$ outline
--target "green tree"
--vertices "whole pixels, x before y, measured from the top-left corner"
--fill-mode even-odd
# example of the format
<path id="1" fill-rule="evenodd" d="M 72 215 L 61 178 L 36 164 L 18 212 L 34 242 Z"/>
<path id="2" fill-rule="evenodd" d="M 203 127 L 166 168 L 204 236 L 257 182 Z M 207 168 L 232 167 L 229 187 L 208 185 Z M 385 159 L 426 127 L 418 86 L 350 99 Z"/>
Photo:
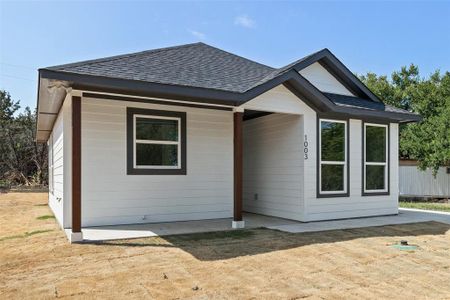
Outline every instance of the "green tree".
<path id="1" fill-rule="evenodd" d="M 20 184 L 29 185 L 46 183 L 47 179 L 47 161 L 46 146 L 35 142 L 36 114 L 26 107 L 24 111 L 19 114 L 20 105 L 19 101 L 13 101 L 9 93 L 5 91 L 0 90 L 0 179 L 8 182 L 11 184 Z"/>
<path id="2" fill-rule="evenodd" d="M 393 72 L 390 79 L 385 76 L 378 76 L 372 72 L 359 77 L 375 94 L 387 104 L 418 113 L 423 117 L 422 122 L 406 124 L 400 126 L 400 151 L 399 156 L 418 160 L 420 169 L 432 168 L 434 175 L 440 166 L 450 166 L 450 74 L 448 71 L 443 74 L 437 71 L 427 78 L 420 78 L 418 66 L 411 65 L 408 67 L 402 67 L 400 71 Z"/>

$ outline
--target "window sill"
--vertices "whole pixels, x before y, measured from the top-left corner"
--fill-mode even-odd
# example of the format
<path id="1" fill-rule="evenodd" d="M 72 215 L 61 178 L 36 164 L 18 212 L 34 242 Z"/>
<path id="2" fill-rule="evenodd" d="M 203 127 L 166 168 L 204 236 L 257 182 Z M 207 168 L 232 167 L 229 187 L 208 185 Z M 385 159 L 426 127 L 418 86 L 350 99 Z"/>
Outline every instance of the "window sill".
<path id="1" fill-rule="evenodd" d="M 316 197 L 319 198 L 328 198 L 345 197 L 349 197 L 349 193 L 348 192 L 346 193 L 342 193 L 326 194 L 322 194 L 318 193 Z"/>
<path id="2" fill-rule="evenodd" d="M 390 192 L 388 191 L 386 192 L 362 192 L 362 196 L 375 196 L 390 195 Z"/>
<path id="3" fill-rule="evenodd" d="M 186 175 L 187 173 L 185 168 L 177 169 L 148 169 L 132 168 L 127 170 L 127 175 Z"/>

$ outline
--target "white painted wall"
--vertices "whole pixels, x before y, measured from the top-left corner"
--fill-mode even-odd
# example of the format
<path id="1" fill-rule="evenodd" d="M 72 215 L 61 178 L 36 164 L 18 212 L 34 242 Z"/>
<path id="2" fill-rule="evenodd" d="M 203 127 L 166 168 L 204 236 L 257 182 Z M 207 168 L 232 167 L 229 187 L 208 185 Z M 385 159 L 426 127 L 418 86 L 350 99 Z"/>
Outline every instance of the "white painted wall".
<path id="1" fill-rule="evenodd" d="M 430 196 L 437 197 L 450 197 L 450 174 L 446 174 L 446 168 L 440 167 L 435 178 L 430 169 L 423 171 L 418 169 L 417 166 L 405 166 L 399 165 L 400 191 L 400 195 L 411 196 L 426 197 Z"/>
<path id="2" fill-rule="evenodd" d="M 317 88 L 321 91 L 326 92 L 345 95 L 354 96 L 351 92 L 323 67 L 317 62 L 316 62 L 298 72 L 303 76 L 309 81 Z"/>
<path id="3" fill-rule="evenodd" d="M 99 225 L 175 221 L 231 217 L 233 205 L 233 112 L 193 108 L 136 103 L 87 98 L 82 98 L 82 226 L 94 226 Z M 126 175 L 126 110 L 126 106 L 174 111 L 185 111 L 187 115 L 187 175 Z"/>
<path id="4" fill-rule="evenodd" d="M 398 124 L 390 123 L 390 130 L 390 195 L 378 196 L 362 196 L 361 188 L 362 186 L 362 154 L 361 150 L 362 146 L 362 123 L 360 120 L 350 119 L 349 125 L 350 133 L 350 145 L 349 149 L 350 153 L 350 197 L 316 198 L 316 176 L 309 176 L 305 178 L 305 198 L 306 220 L 310 221 L 347 218 L 380 215 L 398 214 Z M 305 167 L 311 174 L 315 174 L 316 166 L 316 157 L 305 163 Z M 312 151 L 315 157 L 317 151 Z M 306 133 L 310 129 L 305 129 Z"/>
<path id="5" fill-rule="evenodd" d="M 50 148 L 51 146 L 51 151 L 49 151 L 49 160 L 53 160 L 53 176 L 49 172 L 49 181 L 53 181 L 53 191 L 49 190 L 49 205 L 53 212 L 57 220 L 62 227 L 63 225 L 63 212 L 64 174 L 64 154 L 63 156 L 64 139 L 63 128 L 64 130 L 63 113 L 60 111 L 54 124 L 53 130 L 50 136 L 48 142 Z"/>
<path id="6" fill-rule="evenodd" d="M 54 177 L 54 188 L 53 193 L 49 190 L 49 205 L 61 227 L 66 228 L 71 228 L 71 222 L 71 156 L 71 98 L 69 93 L 65 99 L 54 124 L 52 132 L 49 139 L 49 143 L 53 143 Z"/>
<path id="7" fill-rule="evenodd" d="M 241 107 L 245 109 L 279 113 L 296 114 L 300 115 L 306 113 L 315 115 L 315 111 L 309 107 L 306 103 L 302 101 L 296 96 L 290 92 L 287 88 L 282 85 L 280 85 L 264 93 L 242 105 Z"/>
<path id="8" fill-rule="evenodd" d="M 71 211 L 72 203 L 72 95 L 68 94 L 64 101 L 61 111 L 62 111 L 64 123 L 64 193 L 63 197 L 64 209 L 64 217 L 63 228 L 71 228 L 72 220 L 72 209 Z"/>
<path id="9" fill-rule="evenodd" d="M 303 175 L 303 151 L 302 144 L 303 120 L 301 115 L 274 114 L 250 120 L 244 122 L 244 158 L 243 205 L 244 211 L 298 220 L 302 219 L 303 209 L 303 190 L 302 185 Z"/>
<path id="10" fill-rule="evenodd" d="M 83 227 L 100 225 L 173 221 L 231 217 L 233 205 L 233 127 L 232 112 L 97 99 L 82 98 L 82 223 Z M 350 120 L 350 197 L 316 198 L 316 173 L 317 161 L 316 136 L 317 116 L 313 110 L 283 86 L 279 86 L 242 105 L 246 109 L 274 112 L 275 114 L 244 122 L 244 210 L 304 221 L 333 219 L 390 214 L 397 214 L 398 182 L 398 124 L 390 124 L 390 196 L 361 196 L 361 147 L 362 125 L 360 120 Z M 126 106 L 187 112 L 187 175 L 126 175 L 126 110 Z M 66 228 L 71 228 L 71 98 L 67 96 L 54 129 L 55 136 L 62 134 L 63 140 L 57 147 L 63 148 L 62 177 L 63 187 L 58 187 L 58 192 L 63 195 L 61 216 L 61 205 L 57 205 L 54 198 L 50 200 L 58 220 Z M 308 159 L 303 156 L 305 137 L 308 143 Z M 254 200 L 254 193 L 258 193 L 258 200 Z"/>

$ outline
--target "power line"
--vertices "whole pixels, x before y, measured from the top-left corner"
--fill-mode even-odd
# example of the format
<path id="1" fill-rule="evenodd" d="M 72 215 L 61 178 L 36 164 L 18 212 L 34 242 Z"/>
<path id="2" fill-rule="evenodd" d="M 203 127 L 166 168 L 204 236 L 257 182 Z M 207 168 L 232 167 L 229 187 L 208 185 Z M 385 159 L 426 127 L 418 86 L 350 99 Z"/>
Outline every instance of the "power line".
<path id="1" fill-rule="evenodd" d="M 23 68 L 34 70 L 36 71 L 38 69 L 35 67 L 28 66 L 22 65 L 12 64 L 8 63 L 0 62 L 0 64 L 8 66 Z"/>
<path id="2" fill-rule="evenodd" d="M 33 82 L 37 82 L 37 80 L 28 78 L 21 77 L 12 75 L 4 74 L 0 74 L 0 76 L 12 78 L 17 79 L 29 81 Z"/>

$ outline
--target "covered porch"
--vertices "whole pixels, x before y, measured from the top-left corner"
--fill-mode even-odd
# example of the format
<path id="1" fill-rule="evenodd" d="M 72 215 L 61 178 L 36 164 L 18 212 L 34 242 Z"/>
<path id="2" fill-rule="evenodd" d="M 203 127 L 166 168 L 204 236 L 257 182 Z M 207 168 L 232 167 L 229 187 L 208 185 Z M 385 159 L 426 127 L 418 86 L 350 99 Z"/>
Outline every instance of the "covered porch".
<path id="1" fill-rule="evenodd" d="M 88 128 L 89 124 L 82 125 L 83 106 L 85 115 L 91 113 L 86 107 L 92 107 L 95 99 L 95 105 L 105 100 L 95 98 L 91 94 L 75 91 L 71 92 L 71 150 L 72 157 L 71 184 L 71 228 L 66 230 L 70 241 L 94 240 L 145 237 L 159 235 L 213 231 L 244 228 L 267 227 L 301 221 L 303 212 L 302 198 L 303 158 L 303 138 L 305 117 L 313 122 L 308 122 L 310 129 L 314 128 L 314 112 L 285 88 L 280 87 L 276 90 L 261 96 L 240 107 L 227 108 L 230 128 L 225 137 L 227 146 L 231 151 L 225 155 L 230 158 L 225 168 L 230 179 L 228 187 L 232 188 L 226 196 L 227 206 L 232 209 L 224 216 L 209 215 L 201 218 L 206 221 L 168 220 L 147 218 L 150 213 L 144 213 L 141 219 L 112 218 L 103 224 L 93 223 L 93 215 L 88 215 L 93 206 L 87 199 L 93 189 L 89 179 L 82 180 L 82 173 L 89 174 L 89 164 L 83 164 L 83 160 L 89 159 L 89 151 L 82 155 L 82 127 L 86 130 L 95 130 L 99 128 Z M 129 179 L 129 175 L 118 178 L 122 184 Z M 107 184 L 103 180 L 100 184 L 108 188 L 106 192 L 111 193 Z M 130 97 L 127 103 L 135 102 L 136 98 Z M 284 158 L 278 158 L 281 150 Z M 123 201 L 114 204 L 122 206 Z M 128 224 L 132 225 L 111 225 L 107 224 Z M 193 173 L 191 166 L 188 174 Z M 188 155 L 196 152 L 188 151 Z M 194 165 L 190 159 L 190 166 Z M 289 173 L 284 172 L 290 168 Z"/>

